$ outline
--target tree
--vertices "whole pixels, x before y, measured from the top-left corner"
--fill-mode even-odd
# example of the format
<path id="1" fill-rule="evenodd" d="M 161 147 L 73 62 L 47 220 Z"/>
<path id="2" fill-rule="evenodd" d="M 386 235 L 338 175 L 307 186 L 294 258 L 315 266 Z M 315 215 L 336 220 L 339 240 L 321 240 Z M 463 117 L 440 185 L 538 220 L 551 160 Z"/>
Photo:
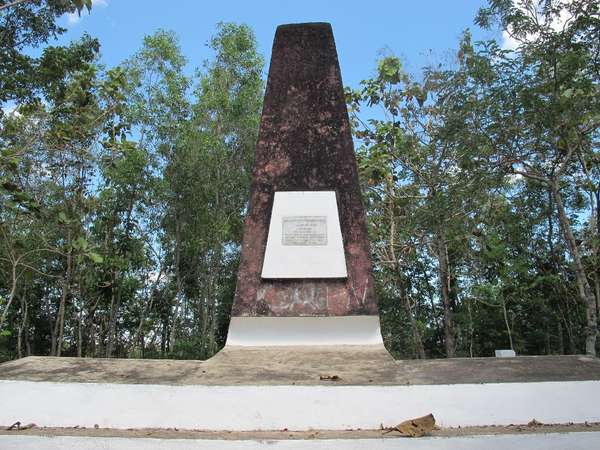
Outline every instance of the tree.
<path id="1" fill-rule="evenodd" d="M 357 135 L 365 144 L 361 151 L 361 169 L 366 172 L 367 184 L 378 193 L 377 204 L 384 210 L 378 218 L 377 230 L 386 229 L 382 247 L 377 245 L 379 263 L 389 267 L 399 279 L 400 291 L 409 312 L 413 307 L 406 284 L 415 277 L 406 273 L 418 262 L 406 256 L 420 254 L 426 257 L 420 264 L 422 268 L 435 261 L 438 295 L 442 305 L 443 340 L 448 358 L 455 356 L 457 333 L 454 317 L 459 302 L 459 268 L 462 256 L 466 252 L 464 235 L 468 235 L 471 222 L 478 207 L 485 199 L 487 178 L 486 157 L 466 129 L 472 110 L 468 102 L 452 94 L 462 79 L 450 71 L 428 69 L 422 83 L 417 82 L 401 71 L 399 60 L 394 57 L 386 57 L 379 62 L 377 78 L 362 82 L 362 90 L 351 94 L 354 101 L 353 111 L 359 112 L 360 101 L 370 107 L 379 106 L 383 109 L 383 119 L 370 119 L 366 122 L 358 121 Z M 423 356 L 416 320 L 412 319 L 411 325 L 419 356 Z M 431 313 L 434 318 L 436 306 L 431 303 Z M 430 275 L 425 268 L 426 279 Z"/>
<path id="2" fill-rule="evenodd" d="M 188 337 L 197 336 L 198 351 L 204 357 L 211 355 L 224 343 L 223 327 L 227 325 L 222 319 L 230 310 L 244 216 L 263 93 L 262 68 L 264 59 L 257 53 L 254 35 L 248 27 L 231 24 L 219 24 L 216 36 L 209 42 L 216 55 L 214 61 L 205 63 L 204 68 L 199 74 L 189 127 L 185 129 L 165 169 L 170 191 L 164 225 L 171 247 L 167 251 L 174 263 L 176 291 L 183 296 L 183 307 L 174 314 L 186 325 Z M 206 206 L 200 209 L 189 207 L 197 202 Z M 179 336 L 185 331 L 174 329 Z"/>
<path id="3" fill-rule="evenodd" d="M 125 65 L 132 88 L 130 120 L 141 136 L 140 144 L 156 157 L 162 181 L 154 193 L 161 206 L 156 205 L 154 226 L 155 238 L 160 245 L 160 268 L 156 271 L 164 280 L 153 283 L 151 305 L 142 309 L 137 335 L 143 341 L 143 325 L 151 315 L 160 338 L 160 354 L 184 357 L 209 357 L 222 345 L 232 297 L 244 209 L 249 181 L 262 97 L 262 58 L 257 54 L 255 38 L 248 27 L 222 23 L 209 45 L 216 53 L 215 60 L 206 62 L 203 69 L 197 73 L 197 87 L 190 93 L 192 80 L 182 74 L 186 62 L 180 52 L 176 37 L 172 33 L 161 31 L 146 38 L 143 49 Z"/>
<path id="4" fill-rule="evenodd" d="M 5 114 L 5 110 L 12 110 L 15 115 L 25 107 L 39 103 L 54 85 L 56 80 L 63 79 L 70 73 L 85 69 L 88 63 L 98 54 L 99 46 L 97 41 L 86 36 L 79 42 L 66 47 L 47 47 L 39 58 L 30 57 L 25 50 L 39 47 L 66 31 L 57 25 L 56 21 L 58 17 L 66 13 L 80 12 L 84 7 L 91 10 L 91 0 L 41 0 L 7 1 L 1 0 L 0 5 L 0 36 L 3 52 L 0 58 L 0 121 Z M 24 149 L 6 148 L 3 144 L 0 148 L 0 201 L 7 196 L 10 200 L 9 207 L 13 204 L 26 207 L 36 207 L 31 202 L 31 197 L 1 173 L 16 171 Z"/>
<path id="5" fill-rule="evenodd" d="M 597 317 L 597 300 L 591 288 L 589 277 L 590 270 L 585 267 L 585 251 L 576 235 L 576 226 L 568 211 L 578 208 L 576 200 L 582 190 L 596 192 L 598 188 L 589 176 L 591 167 L 597 165 L 598 129 L 600 125 L 599 75 L 600 27 L 597 2 L 584 0 L 569 2 L 554 1 L 538 2 L 527 0 L 515 4 L 499 1 L 490 1 L 490 7 L 481 10 L 477 20 L 480 25 L 489 26 L 496 21 L 520 44 L 515 52 L 500 49 L 497 45 L 489 44 L 475 54 L 467 47 L 467 64 L 480 98 L 485 109 L 482 129 L 477 131 L 486 137 L 496 153 L 501 157 L 500 163 L 513 173 L 539 183 L 551 192 L 560 225 L 575 271 L 579 299 L 586 307 L 586 354 L 595 355 L 598 330 Z M 592 204 L 598 200 L 591 198 Z"/>
<path id="6" fill-rule="evenodd" d="M 3 55 L 0 59 L 0 106 L 9 101 L 21 102 L 27 100 L 33 100 L 40 87 L 40 83 L 51 81 L 41 73 L 51 61 L 46 58 L 34 58 L 24 53 L 24 49 L 37 47 L 67 31 L 56 24 L 57 18 L 66 13 L 81 12 L 84 7 L 91 11 L 92 4 L 91 0 L 0 0 L 0 34 L 2 41 Z M 73 70 L 72 66 L 63 66 L 64 71 Z M 77 64 L 76 60 L 72 58 L 71 63 Z"/>

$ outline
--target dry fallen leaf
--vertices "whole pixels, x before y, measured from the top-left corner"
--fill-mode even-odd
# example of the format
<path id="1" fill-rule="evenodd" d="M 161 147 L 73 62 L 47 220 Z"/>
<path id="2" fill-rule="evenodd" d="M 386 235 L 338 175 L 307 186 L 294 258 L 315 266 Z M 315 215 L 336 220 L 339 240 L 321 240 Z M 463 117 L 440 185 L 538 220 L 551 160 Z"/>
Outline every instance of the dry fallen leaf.
<path id="1" fill-rule="evenodd" d="M 25 430 L 36 427 L 37 425 L 33 423 L 30 423 L 22 426 L 20 421 L 18 421 L 11 425 L 12 426 L 7 427 L 7 430 Z"/>
<path id="2" fill-rule="evenodd" d="M 404 421 L 394 427 L 386 428 L 385 434 L 393 431 L 397 431 L 403 435 L 410 437 L 420 437 L 432 431 L 435 426 L 435 419 L 432 413 L 428 415 Z"/>
<path id="3" fill-rule="evenodd" d="M 341 378 L 337 375 L 320 375 L 319 379 L 321 380 L 328 381 L 339 381 L 340 379 Z"/>
<path id="4" fill-rule="evenodd" d="M 7 430 L 20 429 L 21 422 L 19 420 L 8 427 L 7 426 Z"/>

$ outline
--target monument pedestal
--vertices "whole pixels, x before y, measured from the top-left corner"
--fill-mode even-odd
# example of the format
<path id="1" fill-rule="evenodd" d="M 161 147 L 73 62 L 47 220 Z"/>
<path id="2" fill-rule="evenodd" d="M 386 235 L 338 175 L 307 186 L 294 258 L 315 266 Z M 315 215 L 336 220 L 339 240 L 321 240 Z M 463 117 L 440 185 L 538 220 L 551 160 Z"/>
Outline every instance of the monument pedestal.
<path id="1" fill-rule="evenodd" d="M 546 424 L 600 422 L 600 360 L 582 356 L 453 359 L 449 360 L 395 361 L 381 345 L 362 346 L 301 346 L 255 347 L 228 346 L 208 361 L 98 359 L 31 357 L 2 364 L 0 368 L 0 425 L 35 423 L 38 428 L 26 432 L 10 431 L 0 433 L 0 448 L 257 448 L 269 441 L 281 441 L 281 448 L 333 448 L 331 439 L 339 439 L 334 448 L 361 448 L 358 443 L 380 449 L 417 445 L 423 439 L 400 443 L 398 439 L 386 439 L 377 429 L 394 425 L 406 419 L 433 413 L 440 427 L 504 426 L 528 423 L 533 419 Z M 502 448 L 508 444 L 506 433 L 499 438 L 479 433 L 476 438 L 456 435 L 443 436 L 427 441 L 431 446 L 414 448 Z M 202 430 L 211 436 L 197 432 L 180 444 L 170 441 L 162 447 L 154 447 L 142 439 L 146 429 L 155 429 L 156 439 L 173 439 L 178 436 L 162 437 L 157 430 Z M 536 448 L 566 439 L 563 431 L 533 437 L 513 436 L 522 448 Z M 598 448 L 600 427 L 590 427 L 569 437 L 569 443 L 584 442 L 578 448 Z M 105 430 L 105 435 L 94 436 L 78 430 L 85 428 L 94 433 L 95 427 Z M 352 437 L 335 435 L 345 430 L 358 430 Z M 267 438 L 251 433 L 258 430 L 274 433 Z M 239 442 L 231 439 L 232 432 L 242 432 Z M 298 432 L 293 440 L 285 433 Z M 39 427 L 58 427 L 58 430 L 45 430 Z M 59 447 L 48 447 L 51 442 L 60 443 Z"/>
<path id="2" fill-rule="evenodd" d="M 17 421 L 52 427 L 147 428 L 169 428 L 242 431 L 263 430 L 312 430 L 378 429 L 380 425 L 391 426 L 405 419 L 432 413 L 441 427 L 524 424 L 535 418 L 542 423 L 600 422 L 600 360 L 583 356 L 452 359 L 448 360 L 394 361 L 382 346 L 361 346 L 247 347 L 229 346 L 207 361 L 192 361 L 31 357 L 3 364 L 0 368 L 0 424 L 9 425 Z"/>

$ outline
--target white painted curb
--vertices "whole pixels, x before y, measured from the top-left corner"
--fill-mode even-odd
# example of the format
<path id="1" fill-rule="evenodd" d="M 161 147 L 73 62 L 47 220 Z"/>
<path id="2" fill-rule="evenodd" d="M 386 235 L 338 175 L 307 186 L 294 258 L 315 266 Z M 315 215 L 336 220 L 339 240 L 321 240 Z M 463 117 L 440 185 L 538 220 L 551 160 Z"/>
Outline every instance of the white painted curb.
<path id="1" fill-rule="evenodd" d="M 86 383 L 65 383 L 0 380 L 0 425 L 7 425 L 18 421 L 51 427 L 92 426 L 96 424 L 103 428 L 168 428 L 241 431 L 290 429 L 295 430 L 325 429 L 332 430 L 357 429 L 376 429 L 382 424 L 389 426 L 408 418 L 433 413 L 439 425 L 445 427 L 495 425 L 526 423 L 534 418 L 543 423 L 600 422 L 600 381 L 388 386 L 222 386 L 188 385 L 184 386 Z"/>

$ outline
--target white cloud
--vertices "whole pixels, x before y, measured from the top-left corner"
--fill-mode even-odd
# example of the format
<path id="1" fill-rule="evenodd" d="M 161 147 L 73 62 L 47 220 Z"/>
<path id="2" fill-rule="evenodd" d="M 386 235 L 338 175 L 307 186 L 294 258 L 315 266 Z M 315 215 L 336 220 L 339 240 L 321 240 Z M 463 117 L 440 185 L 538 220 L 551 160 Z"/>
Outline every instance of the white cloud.
<path id="1" fill-rule="evenodd" d="M 72 13 L 68 13 L 67 16 L 67 20 L 69 24 L 75 24 L 79 22 L 80 21 L 80 17 L 78 13 L 76 12 Z"/>
<path id="2" fill-rule="evenodd" d="M 81 15 L 77 12 L 70 13 L 66 14 L 68 24 L 73 25 L 78 23 L 82 18 L 87 11 L 85 7 L 81 12 Z M 103 8 L 108 6 L 108 0 L 92 0 L 92 12 L 96 8 Z"/>
<path id="3" fill-rule="evenodd" d="M 563 7 L 563 8 L 557 17 L 553 17 L 553 19 L 549 26 L 552 30 L 557 32 L 562 30 L 568 20 L 572 18 L 572 17 L 568 10 Z M 512 36 L 509 31 L 503 29 L 502 36 L 501 47 L 506 50 L 515 50 L 522 44 Z M 513 4 L 529 15 L 530 14 L 526 9 L 524 5 L 528 0 L 513 0 Z M 537 34 L 531 34 L 526 37 L 526 41 L 531 42 L 536 40 L 538 36 Z M 537 9 L 539 9 L 542 0 L 534 0 Z M 565 0 L 561 3 L 565 6 L 572 2 L 572 0 Z M 541 14 L 537 18 L 544 25 L 544 18 Z"/>
<path id="4" fill-rule="evenodd" d="M 502 45 L 501 45 L 504 50 L 516 50 L 518 47 L 520 43 L 515 39 L 511 36 L 509 32 L 503 29 L 502 34 Z"/>
<path id="5" fill-rule="evenodd" d="M 5 116 L 8 117 L 17 117 L 15 118 L 21 117 L 21 113 L 18 110 L 18 105 L 15 104 L 11 102 L 12 103 L 6 104 L 8 105 L 3 105 L 2 109 Z"/>

